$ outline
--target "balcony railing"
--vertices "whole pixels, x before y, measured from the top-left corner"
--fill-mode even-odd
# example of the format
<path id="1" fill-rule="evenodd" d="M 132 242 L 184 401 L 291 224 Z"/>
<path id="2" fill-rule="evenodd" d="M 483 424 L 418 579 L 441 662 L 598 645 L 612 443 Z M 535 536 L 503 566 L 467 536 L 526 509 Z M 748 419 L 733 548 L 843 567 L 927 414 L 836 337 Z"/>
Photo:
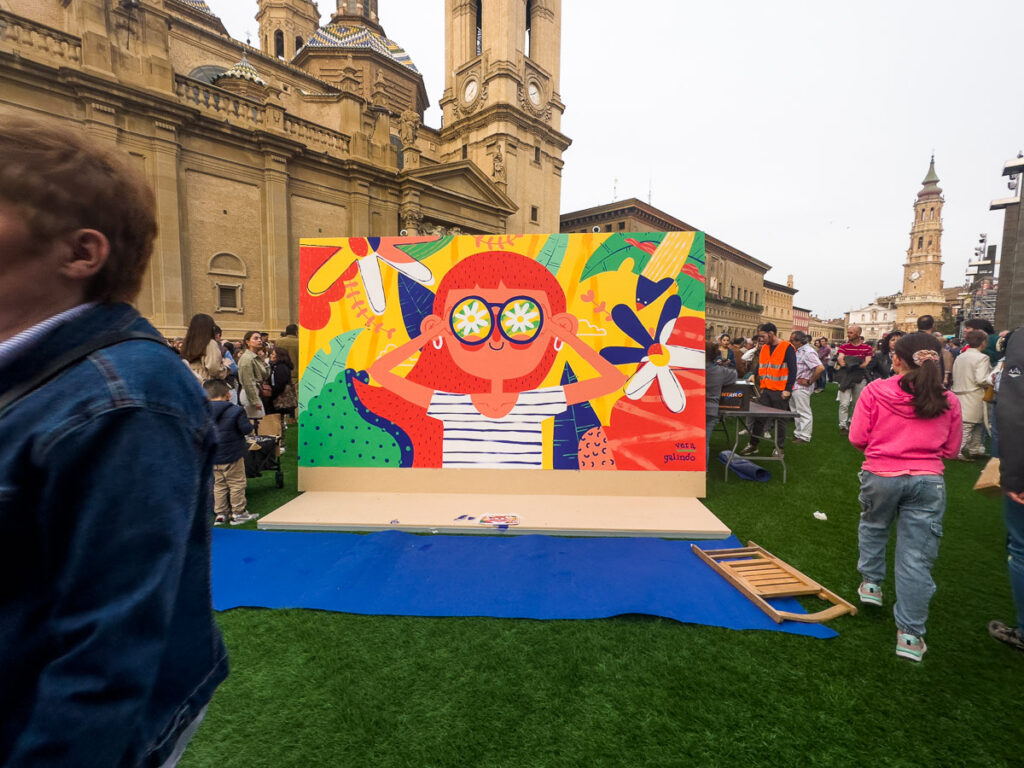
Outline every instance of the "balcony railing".
<path id="1" fill-rule="evenodd" d="M 13 51 L 29 58 L 46 58 L 55 59 L 65 64 L 80 64 L 82 57 L 81 40 L 76 37 L 0 10 L 0 51 Z"/>
<path id="2" fill-rule="evenodd" d="M 213 118 L 249 129 L 264 128 L 266 121 L 266 109 L 258 102 L 241 97 L 194 79 L 179 75 L 175 79 L 175 90 L 179 99 L 188 105 L 195 106 Z"/>

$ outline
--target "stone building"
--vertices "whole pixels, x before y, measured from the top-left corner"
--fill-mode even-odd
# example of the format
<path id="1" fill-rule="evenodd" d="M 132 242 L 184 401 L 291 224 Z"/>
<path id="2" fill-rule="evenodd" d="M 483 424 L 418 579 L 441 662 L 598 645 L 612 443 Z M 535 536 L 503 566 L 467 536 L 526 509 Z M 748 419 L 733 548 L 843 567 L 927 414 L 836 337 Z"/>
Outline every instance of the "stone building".
<path id="1" fill-rule="evenodd" d="M 706 321 L 709 337 L 727 333 L 734 337 L 752 338 L 761 319 L 763 307 L 760 303 L 764 293 L 764 275 L 771 267 L 706 233 Z M 626 200 L 561 215 L 561 233 L 587 233 L 596 230 L 603 232 L 644 232 L 689 230 L 698 229 L 636 198 Z"/>
<path id="2" fill-rule="evenodd" d="M 561 0 L 446 0 L 446 56 L 450 66 L 442 102 L 446 119 L 441 130 L 421 125 L 428 99 L 422 77 L 408 54 L 384 33 L 376 0 L 341 0 L 326 26 L 312 0 L 250 0 L 259 24 L 258 49 L 231 38 L 204 0 L 1 0 L 0 5 L 0 108 L 73 122 L 98 140 L 123 150 L 156 190 L 159 235 L 138 306 L 166 334 L 180 334 L 194 312 L 211 313 L 230 339 L 249 329 L 279 330 L 297 319 L 298 241 L 302 237 L 448 232 L 474 233 L 550 231 L 556 227 L 563 152 L 570 141 L 558 131 L 563 106 L 559 94 Z"/>
<path id="3" fill-rule="evenodd" d="M 777 328 L 779 337 L 788 340 L 789 336 L 794 329 L 793 308 L 793 297 L 798 290 L 793 287 L 794 282 L 793 275 L 788 275 L 786 285 L 764 280 L 764 322 L 772 322 Z"/>
<path id="4" fill-rule="evenodd" d="M 798 307 L 793 305 L 793 325 L 792 330 L 806 333 L 810 333 L 810 324 L 811 312 L 809 309 Z"/>
<path id="5" fill-rule="evenodd" d="M 895 305 L 879 300 L 865 307 L 847 313 L 845 327 L 852 325 L 861 326 L 862 334 L 867 341 L 872 342 L 879 340 L 887 333 L 896 328 L 899 314 Z M 913 329 L 916 330 L 916 321 Z M 937 320 L 940 315 L 935 315 Z"/>
<path id="6" fill-rule="evenodd" d="M 844 337 L 845 322 L 843 318 L 835 319 L 824 319 L 818 318 L 812 314 L 809 320 L 809 328 L 808 332 L 813 339 L 819 339 L 823 337 L 831 341 L 841 341 Z"/>
<path id="7" fill-rule="evenodd" d="M 903 289 L 896 299 L 897 327 L 905 331 L 915 331 L 918 316 L 929 314 L 939 320 L 946 305 L 941 276 L 942 260 L 941 243 L 943 198 L 932 155 L 930 166 L 914 204 L 914 219 L 910 234 L 910 242 L 904 267 Z"/>

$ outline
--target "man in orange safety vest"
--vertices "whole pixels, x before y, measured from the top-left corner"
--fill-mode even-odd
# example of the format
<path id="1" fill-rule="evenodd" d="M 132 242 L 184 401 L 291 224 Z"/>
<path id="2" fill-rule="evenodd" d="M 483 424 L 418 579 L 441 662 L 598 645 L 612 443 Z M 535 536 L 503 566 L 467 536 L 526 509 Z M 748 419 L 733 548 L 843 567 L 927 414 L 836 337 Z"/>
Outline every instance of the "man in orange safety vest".
<path id="1" fill-rule="evenodd" d="M 758 338 L 762 343 L 758 359 L 757 373 L 759 382 L 760 394 L 758 402 L 765 406 L 788 411 L 791 395 L 796 379 L 797 362 L 795 349 L 789 342 L 779 339 L 777 335 L 777 327 L 771 322 L 762 324 L 758 328 Z M 757 454 L 761 437 L 771 419 L 765 417 L 754 419 L 752 426 L 748 445 L 739 451 L 742 456 Z M 782 458 L 786 436 L 786 423 L 776 424 L 775 446 L 771 455 Z"/>

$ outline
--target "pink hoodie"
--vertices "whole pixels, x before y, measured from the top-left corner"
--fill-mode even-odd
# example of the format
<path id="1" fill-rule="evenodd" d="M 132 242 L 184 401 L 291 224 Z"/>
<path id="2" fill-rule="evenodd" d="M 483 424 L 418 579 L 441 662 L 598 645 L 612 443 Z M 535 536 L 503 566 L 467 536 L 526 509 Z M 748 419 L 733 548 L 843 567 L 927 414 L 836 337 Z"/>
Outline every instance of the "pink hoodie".
<path id="1" fill-rule="evenodd" d="M 942 459 L 957 456 L 962 440 L 961 409 L 957 397 L 947 390 L 944 394 L 951 407 L 939 416 L 931 419 L 921 419 L 915 416 L 912 403 L 912 396 L 899 387 L 902 375 L 873 381 L 865 388 L 857 402 L 851 423 L 849 438 L 851 443 L 866 454 L 862 469 L 875 473 L 911 472 L 917 474 L 942 474 L 944 470 Z"/>

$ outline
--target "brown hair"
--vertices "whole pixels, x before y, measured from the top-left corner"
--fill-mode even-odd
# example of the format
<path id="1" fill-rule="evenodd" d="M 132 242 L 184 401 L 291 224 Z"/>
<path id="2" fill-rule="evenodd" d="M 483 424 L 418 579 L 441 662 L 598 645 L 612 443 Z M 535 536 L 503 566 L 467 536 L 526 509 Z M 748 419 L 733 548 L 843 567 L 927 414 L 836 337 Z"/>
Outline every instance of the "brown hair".
<path id="1" fill-rule="evenodd" d="M 215 327 L 213 318 L 209 315 L 200 313 L 193 316 L 188 326 L 182 349 L 182 358 L 191 363 L 197 361 L 203 357 L 210 341 L 214 339 Z"/>
<path id="2" fill-rule="evenodd" d="M 107 264 L 87 283 L 85 295 L 86 300 L 106 302 L 131 301 L 138 294 L 157 230 L 154 197 L 146 182 L 115 153 L 100 147 L 84 136 L 81 129 L 75 130 L 56 123 L 0 113 L 0 201 L 14 208 L 23 219 L 37 247 L 25 255 L 32 258 L 61 239 L 80 229 L 99 230 L 111 244 Z"/>
<path id="3" fill-rule="evenodd" d="M 942 344 L 926 331 L 908 334 L 900 338 L 892 349 L 907 367 L 907 372 L 901 377 L 899 384 L 902 389 L 913 396 L 913 407 L 917 418 L 929 419 L 939 416 L 950 407 L 945 395 L 941 366 Z M 922 360 L 920 365 L 914 362 L 915 352 L 930 351 L 935 353 L 934 358 Z"/>
<path id="4" fill-rule="evenodd" d="M 706 363 L 711 364 L 716 362 L 720 353 L 720 347 L 715 341 L 706 341 Z"/>
<path id="5" fill-rule="evenodd" d="M 969 331 L 965 334 L 964 339 L 967 345 L 973 348 L 978 348 L 983 347 L 987 344 L 988 336 L 983 330 L 978 329 L 974 329 Z"/>
<path id="6" fill-rule="evenodd" d="M 277 346 L 274 351 L 277 362 L 285 364 L 289 367 L 294 367 L 294 364 L 291 358 L 289 351 L 283 347 Z"/>

